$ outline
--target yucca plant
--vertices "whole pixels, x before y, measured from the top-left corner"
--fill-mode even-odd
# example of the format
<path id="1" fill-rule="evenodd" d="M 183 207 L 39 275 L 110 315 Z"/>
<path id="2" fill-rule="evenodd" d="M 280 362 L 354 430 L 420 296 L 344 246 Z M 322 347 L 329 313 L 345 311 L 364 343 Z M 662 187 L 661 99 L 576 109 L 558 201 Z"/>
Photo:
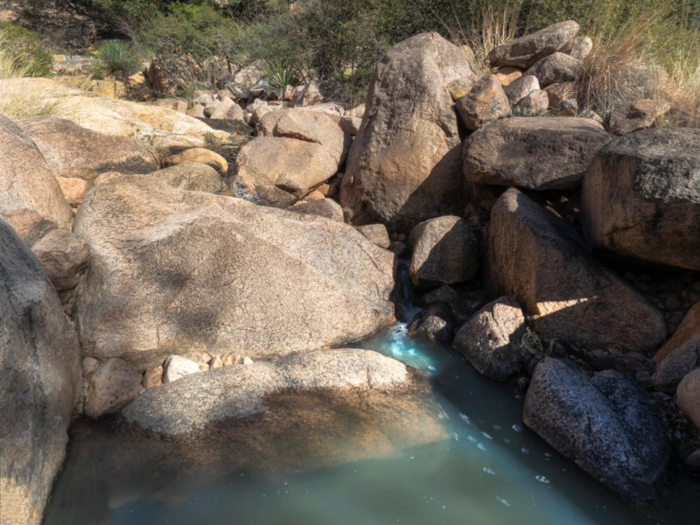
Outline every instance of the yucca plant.
<path id="1" fill-rule="evenodd" d="M 277 59 L 272 60 L 263 61 L 263 69 L 267 77 L 269 86 L 280 94 L 280 100 L 284 99 L 284 91 L 287 85 L 295 85 L 301 83 L 301 76 L 298 67 L 292 61 Z"/>
<path id="2" fill-rule="evenodd" d="M 115 98 L 117 95 L 117 80 L 120 76 L 125 84 L 129 76 L 138 70 L 141 65 L 141 61 L 128 43 L 122 41 L 113 40 L 103 42 L 95 53 L 94 58 L 94 69 L 96 74 L 109 75 L 113 76 L 114 82 L 114 90 Z"/>

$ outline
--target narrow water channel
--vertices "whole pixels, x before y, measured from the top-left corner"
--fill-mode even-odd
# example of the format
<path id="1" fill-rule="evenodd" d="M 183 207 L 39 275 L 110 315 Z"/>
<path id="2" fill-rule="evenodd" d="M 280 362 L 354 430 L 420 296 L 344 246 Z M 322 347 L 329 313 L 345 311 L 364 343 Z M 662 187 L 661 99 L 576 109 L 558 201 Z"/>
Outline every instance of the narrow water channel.
<path id="1" fill-rule="evenodd" d="M 501 385 L 479 375 L 459 353 L 438 345 L 427 345 L 408 338 L 405 324 L 399 322 L 359 345 L 405 362 L 429 374 L 441 416 L 448 429 L 446 440 L 415 448 L 403 448 L 382 458 L 342 463 L 337 466 L 273 475 L 249 467 L 211 473 L 169 472 L 168 476 L 158 476 L 157 465 L 130 477 L 127 471 L 135 463 L 128 450 L 118 450 L 124 462 L 107 468 L 100 458 L 114 456 L 117 445 L 108 423 L 80 424 L 73 429 L 66 466 L 58 481 L 45 523 L 49 525 L 376 525 L 392 524 L 493 525 L 697 525 L 700 514 L 700 481 L 679 472 L 665 499 L 645 508 L 618 497 L 564 459 L 522 424 L 522 397 L 513 385 Z M 281 436 L 276 445 L 292 454 L 295 447 Z M 338 455 L 343 457 L 344 436 L 338 436 Z M 154 477 L 144 485 L 142 477 Z"/>

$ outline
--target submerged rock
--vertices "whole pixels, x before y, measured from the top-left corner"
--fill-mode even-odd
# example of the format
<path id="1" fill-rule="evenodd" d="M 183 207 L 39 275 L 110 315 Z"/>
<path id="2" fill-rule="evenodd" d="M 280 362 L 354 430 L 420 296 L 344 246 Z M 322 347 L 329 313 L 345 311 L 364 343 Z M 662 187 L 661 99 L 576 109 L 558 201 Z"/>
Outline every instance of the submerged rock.
<path id="1" fill-rule="evenodd" d="M 618 372 L 610 370 L 603 371 L 589 379 L 584 372 L 556 359 L 547 358 L 537 366 L 526 396 L 523 418 L 526 424 L 558 451 L 608 487 L 623 495 L 643 499 L 654 499 L 654 485 L 664 471 L 669 459 L 669 445 L 663 427 L 649 405 L 649 398 L 643 390 Z"/>
<path id="2" fill-rule="evenodd" d="M 150 177 L 122 175 L 100 184 L 89 193 L 76 218 L 75 231 L 89 242 L 93 258 L 90 270 L 76 297 L 75 312 L 83 343 L 83 355 L 101 358 L 119 357 L 135 365 L 140 370 L 159 365 L 169 354 L 197 358 L 203 352 L 223 355 L 245 348 L 251 358 L 295 351 L 341 345 L 365 338 L 393 320 L 393 305 L 388 301 L 393 285 L 393 255 L 371 243 L 350 226 L 325 219 L 257 205 L 240 199 L 178 190 Z"/>
<path id="3" fill-rule="evenodd" d="M 40 525 L 55 476 L 63 461 L 70 417 L 78 401 L 81 385 L 80 345 L 75 330 L 65 315 L 57 294 L 45 275 L 40 263 L 5 220 L 0 219 L 0 365 L 0 477 L 0 521 L 5 525 Z"/>
<path id="4" fill-rule="evenodd" d="M 468 184 L 478 183 L 511 186 L 536 190 L 558 190 L 574 188 L 580 185 L 591 161 L 599 150 L 615 138 L 605 131 L 602 126 L 589 119 L 554 117 L 514 117 L 493 123 L 477 131 L 465 141 L 463 155 L 463 170 Z"/>
<path id="5" fill-rule="evenodd" d="M 523 362 L 522 340 L 525 335 L 527 328 L 522 310 L 518 304 L 509 297 L 502 297 L 485 306 L 461 327 L 455 338 L 454 346 L 464 354 L 475 368 L 482 374 L 497 381 L 505 381 L 518 372 Z"/>
<path id="6" fill-rule="evenodd" d="M 539 336 L 545 339 L 558 339 L 579 345 L 589 350 L 617 347 L 623 351 L 654 352 L 665 339 L 666 331 L 663 315 L 640 294 L 607 269 L 592 259 L 587 252 L 585 243 L 577 231 L 553 213 L 543 208 L 516 189 L 510 189 L 503 194 L 492 210 L 488 234 L 487 281 L 494 293 L 509 295 L 521 305 L 531 326 Z"/>
<path id="7" fill-rule="evenodd" d="M 73 219 L 73 215 L 59 185 L 38 148 L 22 129 L 4 116 L 0 115 L 0 213 L 4 214 L 21 210 L 33 210 L 43 218 L 54 223 L 60 228 L 68 229 Z"/>
<path id="8" fill-rule="evenodd" d="M 396 45 L 384 56 L 376 67 L 369 90 L 365 118 L 350 151 L 340 196 L 341 205 L 353 213 L 352 224 L 384 223 L 392 230 L 408 231 L 417 223 L 441 215 L 462 213 L 466 202 L 459 166 L 461 143 L 458 123 L 448 86 L 451 82 L 463 78 L 476 80 L 479 76 L 475 67 L 464 52 L 434 32 L 414 36 Z"/>
<path id="9" fill-rule="evenodd" d="M 700 157 L 697 153 L 700 148 L 700 129 L 662 128 L 636 132 L 617 139 L 599 152 L 585 175 L 583 190 L 584 225 L 588 237 L 595 245 L 618 253 L 648 261 L 700 271 Z"/>

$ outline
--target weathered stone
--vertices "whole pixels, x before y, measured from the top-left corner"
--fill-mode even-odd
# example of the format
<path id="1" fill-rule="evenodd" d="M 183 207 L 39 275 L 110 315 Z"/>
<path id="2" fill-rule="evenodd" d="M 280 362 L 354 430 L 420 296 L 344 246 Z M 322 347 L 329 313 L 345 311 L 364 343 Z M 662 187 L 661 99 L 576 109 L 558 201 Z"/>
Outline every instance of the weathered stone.
<path id="1" fill-rule="evenodd" d="M 588 119 L 532 117 L 514 117 L 493 123 L 471 135 L 464 143 L 464 174 L 468 184 L 478 183 L 511 186 L 535 190 L 568 189 L 579 186 L 591 161 L 599 150 L 614 138 L 599 125 Z"/>
<path id="2" fill-rule="evenodd" d="M 61 228 L 68 229 L 73 219 L 73 215 L 57 181 L 49 169 L 42 154 L 34 143 L 21 128 L 5 117 L 0 115 L 0 213 L 4 214 L 18 210 L 32 210 L 48 221 L 52 221 Z"/>
<path id="3" fill-rule="evenodd" d="M 583 188 L 584 225 L 588 237 L 595 245 L 625 255 L 648 261 L 694 270 L 700 270 L 700 159 L 696 152 L 700 149 L 700 129 L 664 128 L 640 131 L 617 139 L 599 152 L 586 173 Z"/>
<path id="4" fill-rule="evenodd" d="M 163 384 L 163 369 L 162 365 L 157 367 L 148 369 L 144 372 L 143 381 L 143 388 L 146 390 Z"/>
<path id="5" fill-rule="evenodd" d="M 495 74 L 499 80 L 504 88 L 508 86 L 523 76 L 523 71 L 519 68 L 509 66 L 500 67 L 495 73 Z"/>
<path id="6" fill-rule="evenodd" d="M 113 136 L 134 137 L 146 138 L 159 149 L 167 149 L 177 147 L 201 147 L 206 146 L 211 136 L 226 140 L 228 133 L 215 130 L 199 120 L 166 108 L 104 96 L 100 96 L 80 90 L 65 87 L 54 81 L 44 78 L 13 78 L 0 81 L 0 89 L 6 98 L 18 96 L 25 100 L 28 93 L 38 93 L 47 104 L 55 104 L 58 114 L 87 129 Z"/>
<path id="7" fill-rule="evenodd" d="M 57 223 L 43 218 L 40 214 L 33 210 L 25 209 L 19 209 L 0 213 L 0 217 L 6 220 L 28 246 L 32 245 L 51 231 L 57 228 Z"/>
<path id="8" fill-rule="evenodd" d="M 350 135 L 355 136 L 359 131 L 361 127 L 362 121 L 362 117 L 344 116 L 339 120 L 339 125 L 341 129 Z"/>
<path id="9" fill-rule="evenodd" d="M 78 207 L 82 202 L 85 194 L 90 187 L 90 183 L 83 179 L 76 177 L 56 177 L 62 192 L 68 204 L 73 207 Z"/>
<path id="10" fill-rule="evenodd" d="M 238 104 L 228 97 L 224 97 L 224 98 L 205 108 L 204 111 L 204 115 L 209 118 L 216 119 L 223 119 L 244 120 L 244 111 Z"/>
<path id="11" fill-rule="evenodd" d="M 196 362 L 181 356 L 173 355 L 166 359 L 163 366 L 163 384 L 167 384 L 180 379 L 188 375 L 200 372 L 200 366 Z"/>
<path id="12" fill-rule="evenodd" d="M 700 301 L 689 310 L 681 323 L 675 331 L 672 336 L 654 356 L 657 366 L 672 352 L 689 342 L 700 337 Z"/>
<path id="13" fill-rule="evenodd" d="M 0 519 L 4 525 L 40 525 L 56 472 L 63 462 L 68 428 L 72 412 L 78 401 L 82 382 L 81 377 L 80 347 L 76 333 L 66 316 L 54 289 L 46 278 L 40 264 L 23 241 L 5 221 L 0 219 L 0 350 L 0 418 L 2 422 L 0 433 Z M 0 156 L 3 161 L 9 156 L 22 153 L 19 149 L 23 144 L 29 155 L 35 151 L 30 141 L 21 140 L 14 151 L 7 151 L 4 136 Z M 8 127 L 3 116 L 0 120 L 0 130 L 5 131 Z M 0 172 L 4 175 L 7 168 L 3 166 Z"/>
<path id="14" fill-rule="evenodd" d="M 339 345 L 363 339 L 393 320 L 393 308 L 388 299 L 393 286 L 393 254 L 375 246 L 350 226 L 319 218 L 253 204 L 244 200 L 198 192 L 180 191 L 152 178 L 141 176 L 120 176 L 100 184 L 89 193 L 77 215 L 74 231 L 89 241 L 93 259 L 85 283 L 81 285 L 74 305 L 85 354 L 101 358 L 120 357 L 143 369 L 159 365 L 169 354 L 197 358 L 203 352 L 225 355 L 243 347 L 251 358 Z"/>
<path id="15" fill-rule="evenodd" d="M 563 48 L 562 52 L 567 54 L 581 61 L 585 60 L 589 55 L 593 47 L 593 42 L 591 38 L 586 36 L 578 36 L 571 43 Z"/>
<path id="16" fill-rule="evenodd" d="M 88 266 L 90 259 L 90 253 L 88 243 L 78 235 L 62 230 L 57 229 L 50 232 L 32 246 L 32 251 L 40 262 L 46 274 L 53 284 L 60 297 L 64 302 L 71 297 L 81 278 Z"/>
<path id="17" fill-rule="evenodd" d="M 415 338 L 425 338 L 431 341 L 436 342 L 448 343 L 452 341 L 456 321 L 451 309 L 448 305 L 442 304 L 434 304 L 419 313 L 410 324 L 408 328 L 408 336 Z"/>
<path id="18" fill-rule="evenodd" d="M 679 385 L 676 394 L 676 400 L 679 408 L 685 415 L 689 417 L 696 427 L 700 430 L 700 368 L 685 376 Z"/>
<path id="19" fill-rule="evenodd" d="M 387 250 L 389 248 L 391 243 L 386 226 L 382 224 L 369 224 L 354 227 L 366 238 L 376 245 Z"/>
<path id="20" fill-rule="evenodd" d="M 578 104 L 576 99 L 571 98 L 563 101 L 557 106 L 556 110 L 556 114 L 563 117 L 576 117 L 578 114 Z"/>
<path id="21" fill-rule="evenodd" d="M 105 415 L 117 412 L 127 405 L 143 391 L 142 376 L 136 368 L 121 359 L 111 358 L 101 365 L 88 379 L 88 393 L 85 408 L 86 416 L 95 419 Z"/>
<path id="22" fill-rule="evenodd" d="M 322 113 L 331 118 L 334 122 L 339 123 L 341 118 L 345 112 L 345 108 L 343 104 L 335 102 L 329 102 L 306 107 L 297 108 L 298 111 L 313 112 Z"/>
<path id="23" fill-rule="evenodd" d="M 652 127 L 659 116 L 669 111 L 671 105 L 651 100 L 641 100 L 625 104 L 616 108 L 613 112 L 610 118 L 610 132 L 616 135 L 622 136 L 643 129 Z"/>
<path id="24" fill-rule="evenodd" d="M 222 156 L 215 152 L 204 148 L 192 148 L 175 155 L 172 155 L 165 160 L 165 166 L 175 166 L 184 163 L 198 163 L 207 165 L 213 168 L 223 177 L 227 176 L 228 169 L 228 163 Z"/>
<path id="25" fill-rule="evenodd" d="M 518 372 L 523 362 L 522 340 L 527 330 L 523 313 L 519 305 L 509 297 L 502 297 L 483 307 L 477 314 L 464 324 L 455 337 L 454 346 L 463 353 L 474 367 L 483 375 L 497 381 L 504 382 Z"/>
<path id="26" fill-rule="evenodd" d="M 200 191 L 208 193 L 219 194 L 225 190 L 226 186 L 218 171 L 209 165 L 196 162 L 185 162 L 167 168 L 152 172 L 148 176 L 158 179 L 175 188 L 190 191 Z"/>
<path id="27" fill-rule="evenodd" d="M 546 91 L 542 90 L 535 90 L 530 93 L 513 106 L 512 110 L 513 116 L 544 116 L 547 112 L 549 105 L 549 97 Z"/>
<path id="28" fill-rule="evenodd" d="M 474 77 L 468 76 L 470 77 L 464 77 L 454 80 L 448 84 L 447 88 L 454 102 L 467 95 L 475 85 L 476 81 Z"/>
<path id="29" fill-rule="evenodd" d="M 342 209 L 338 203 L 331 199 L 324 198 L 319 200 L 315 200 L 310 202 L 297 203 L 290 209 L 295 212 L 305 214 L 309 214 L 323 217 L 336 222 L 344 222 L 344 215 Z"/>
<path id="30" fill-rule="evenodd" d="M 494 48 L 488 55 L 491 65 L 495 67 L 508 66 L 514 66 L 525 69 L 531 66 L 542 59 L 566 47 L 573 39 L 579 31 L 579 24 L 573 21 L 567 21 L 550 26 L 532 34 L 514 40 Z"/>
<path id="31" fill-rule="evenodd" d="M 516 104 L 535 90 L 540 90 L 540 85 L 538 79 L 533 76 L 523 76 L 503 89 L 508 98 L 511 105 L 515 105 Z"/>
<path id="32" fill-rule="evenodd" d="M 544 88 L 556 83 L 562 83 L 575 81 L 579 78 L 583 71 L 583 65 L 581 61 L 569 55 L 562 53 L 555 53 L 538 62 L 526 71 L 524 75 L 532 75 L 538 78 L 541 87 Z"/>
<path id="33" fill-rule="evenodd" d="M 128 421 L 159 434 L 178 436 L 200 429 L 215 421 L 238 419 L 265 412 L 265 397 L 284 389 L 354 388 L 367 389 L 380 389 L 407 382 L 410 378 L 404 364 L 372 351 L 351 349 L 310 352 L 289 356 L 273 363 L 264 362 L 254 363 L 248 366 L 224 367 L 199 374 L 191 375 L 171 384 L 164 384 L 161 388 L 149 390 L 128 407 L 123 413 Z"/>
<path id="34" fill-rule="evenodd" d="M 700 367 L 700 339 L 692 339 L 677 348 L 658 364 L 657 369 L 652 378 L 653 383 L 658 389 L 672 394 L 680 382 L 684 377 L 695 369 Z"/>
<path id="35" fill-rule="evenodd" d="M 323 96 L 321 94 L 317 84 L 315 82 L 311 82 L 304 86 L 299 86 L 293 93 L 292 99 L 294 107 L 302 107 L 311 106 L 317 104 L 323 100 Z"/>
<path id="36" fill-rule="evenodd" d="M 84 128 L 68 120 L 51 117 L 40 117 L 28 121 L 24 126 L 24 130 L 36 144 L 46 160 L 49 167 L 55 176 L 68 178 L 75 177 L 91 182 L 101 173 L 115 171 L 125 174 L 146 174 L 159 168 L 159 162 L 156 152 L 142 141 L 134 137 L 112 136 Z"/>
<path id="37" fill-rule="evenodd" d="M 459 293 L 452 287 L 448 285 L 443 285 L 428 292 L 419 299 L 421 305 L 430 305 L 438 303 L 444 303 L 451 304 L 455 302 L 459 299 Z"/>
<path id="38" fill-rule="evenodd" d="M 468 94 L 458 100 L 456 104 L 457 109 L 463 123 L 467 129 L 474 130 L 478 129 L 490 122 L 506 117 L 510 111 L 510 104 L 501 84 L 495 75 L 487 75 L 477 81 Z"/>
<path id="39" fill-rule="evenodd" d="M 641 295 L 608 270 L 593 260 L 586 252 L 586 245 L 576 230 L 551 212 L 541 207 L 516 189 L 510 189 L 503 194 L 492 210 L 488 234 L 487 281 L 494 293 L 510 296 L 522 306 L 530 325 L 541 338 L 567 341 L 591 350 L 602 348 L 616 347 L 623 351 L 652 352 L 664 341 L 666 332 L 663 316 Z"/>
<path id="40" fill-rule="evenodd" d="M 160 107 L 164 107 L 181 113 L 187 113 L 188 105 L 187 101 L 185 100 L 174 98 L 168 98 L 164 99 L 160 99 L 156 100 L 155 105 Z"/>
<path id="41" fill-rule="evenodd" d="M 608 370 L 598 373 L 591 380 L 583 372 L 564 362 L 547 357 L 536 368 L 526 396 L 523 418 L 525 423 L 558 451 L 608 487 L 626 496 L 644 499 L 654 499 L 654 485 L 669 461 L 669 447 L 663 427 L 650 407 L 650 400 L 644 391 L 617 371 Z"/>
<path id="42" fill-rule="evenodd" d="M 558 107 L 564 100 L 575 98 L 576 94 L 575 84 L 572 82 L 566 82 L 562 83 L 557 83 L 549 86 L 544 90 L 547 92 L 549 100 L 549 108 L 554 109 Z"/>
<path id="43" fill-rule="evenodd" d="M 392 230 L 408 231 L 418 222 L 446 214 L 461 214 L 467 201 L 459 171 L 461 142 L 457 117 L 452 108 L 453 102 L 447 87 L 454 80 L 462 78 L 478 78 L 477 70 L 462 51 L 435 33 L 417 35 L 394 46 L 377 65 L 368 94 L 367 113 L 363 125 L 351 148 L 340 194 L 340 205 L 351 212 L 353 224 L 385 223 Z"/>
<path id="44" fill-rule="evenodd" d="M 413 252 L 410 265 L 410 276 L 415 285 L 423 287 L 436 286 L 442 284 L 454 284 L 467 281 L 473 277 L 479 269 L 481 260 L 479 247 L 480 240 L 476 225 L 472 222 L 456 216 L 445 216 L 426 221 L 415 226 L 411 232 L 409 240 L 413 247 Z"/>
<path id="45" fill-rule="evenodd" d="M 185 113 L 189 116 L 195 118 L 205 118 L 205 106 L 204 106 L 200 104 L 196 103 Z"/>

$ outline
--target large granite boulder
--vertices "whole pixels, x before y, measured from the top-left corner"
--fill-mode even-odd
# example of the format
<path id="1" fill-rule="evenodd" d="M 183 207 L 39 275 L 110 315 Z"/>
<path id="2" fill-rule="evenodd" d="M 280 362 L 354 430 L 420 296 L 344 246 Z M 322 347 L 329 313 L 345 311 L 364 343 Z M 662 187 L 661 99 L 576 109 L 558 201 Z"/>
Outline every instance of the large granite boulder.
<path id="1" fill-rule="evenodd" d="M 419 222 L 442 215 L 463 213 L 466 199 L 460 172 L 460 140 L 458 120 L 448 86 L 451 82 L 461 79 L 476 80 L 480 74 L 464 52 L 435 33 L 415 35 L 395 46 L 377 64 L 369 90 L 365 116 L 360 130 L 351 148 L 340 194 L 340 204 L 353 213 L 353 224 L 385 223 L 392 230 L 408 231 Z"/>
<path id="2" fill-rule="evenodd" d="M 610 370 L 603 371 L 590 378 L 585 373 L 562 361 L 548 357 L 536 367 L 526 398 L 523 418 L 526 424 L 558 451 L 608 487 L 626 496 L 653 500 L 655 483 L 665 469 L 669 458 L 669 447 L 663 427 L 651 408 L 648 396 L 641 388 L 618 372 Z"/>
<path id="3" fill-rule="evenodd" d="M 491 65 L 495 67 L 508 66 L 514 66 L 526 69 L 542 59 L 556 52 L 567 48 L 579 31 L 579 24 L 574 21 L 565 21 L 545 28 L 537 32 L 514 40 L 501 45 L 491 50 L 488 56 Z"/>
<path id="4" fill-rule="evenodd" d="M 463 170 L 468 183 L 478 183 L 511 186 L 534 190 L 569 189 L 580 185 L 588 166 L 598 151 L 614 138 L 599 124 L 589 119 L 554 117 L 514 117 L 490 124 L 471 135 L 464 143 Z"/>
<path id="5" fill-rule="evenodd" d="M 217 140 L 226 140 L 229 136 L 225 132 L 215 130 L 201 121 L 168 108 L 119 99 L 67 87 L 48 78 L 13 78 L 0 80 L 0 90 L 5 98 L 11 100 L 16 97 L 21 101 L 34 94 L 48 105 L 53 107 L 55 115 L 68 119 L 84 128 L 109 135 L 145 138 L 159 149 L 206 146 L 213 138 Z"/>
<path id="6" fill-rule="evenodd" d="M 68 178 L 78 178 L 92 182 L 102 173 L 114 171 L 125 174 L 145 174 L 159 169 L 159 160 L 155 151 L 144 142 L 134 137 L 112 136 L 84 128 L 68 120 L 50 117 L 40 117 L 27 122 L 23 127 L 28 136 L 33 140 L 43 155 L 54 176 Z"/>
<path id="7" fill-rule="evenodd" d="M 700 149 L 700 129 L 662 128 L 636 132 L 617 139 L 598 153 L 586 174 L 583 187 L 584 222 L 587 235 L 596 246 L 643 260 L 700 271 L 700 157 L 697 153 Z"/>
<path id="8" fill-rule="evenodd" d="M 543 339 L 557 339 L 577 344 L 589 350 L 616 347 L 624 351 L 652 352 L 665 340 L 666 331 L 663 316 L 640 294 L 588 255 L 585 243 L 577 231 L 553 213 L 543 208 L 516 189 L 510 189 L 501 196 L 493 208 L 488 233 L 487 282 L 494 293 L 510 296 L 521 305 L 532 327 Z"/>
<path id="9" fill-rule="evenodd" d="M 454 340 L 454 346 L 467 357 L 471 364 L 482 374 L 490 378 L 501 382 L 505 381 L 518 372 L 523 363 L 524 353 L 522 349 L 522 340 L 526 333 L 527 328 L 522 310 L 518 304 L 509 297 L 502 297 L 485 306 L 461 327 Z"/>
<path id="10" fill-rule="evenodd" d="M 477 273 L 481 266 L 479 225 L 456 216 L 445 216 L 426 221 L 417 225 L 412 229 L 409 240 L 413 247 L 413 251 L 409 269 L 411 278 L 415 285 L 423 287 L 438 286 L 442 284 L 454 284 L 467 281 Z"/>
<path id="11" fill-rule="evenodd" d="M 259 123 L 260 135 L 242 147 L 237 157 L 237 172 L 229 181 L 229 185 L 250 196 L 258 202 L 279 207 L 287 207 L 306 195 L 314 188 L 337 173 L 345 157 L 347 136 L 337 123 L 324 113 L 296 110 L 272 111 L 264 116 Z"/>
<path id="12" fill-rule="evenodd" d="M 91 270 L 79 288 L 74 308 L 83 343 L 83 354 L 103 359 L 119 357 L 142 369 L 160 364 L 167 355 L 197 356 L 205 351 L 217 356 L 244 349 L 254 359 L 279 353 L 341 345 L 363 339 L 393 320 L 393 308 L 388 299 L 393 286 L 393 254 L 374 245 L 353 228 L 327 219 L 261 206 L 240 199 L 178 190 L 150 177 L 125 175 L 105 181 L 89 192 L 76 217 L 75 231 L 89 242 L 92 255 Z"/>
<path id="13" fill-rule="evenodd" d="M 73 219 L 71 209 L 66 201 L 59 185 L 38 148 L 25 132 L 9 119 L 0 114 L 0 213 L 7 213 L 20 210 L 33 210 L 46 220 L 51 221 L 61 228 L 68 229 Z"/>
<path id="14" fill-rule="evenodd" d="M 82 386 L 79 342 L 74 329 L 65 315 L 57 294 L 45 275 L 40 263 L 8 223 L 0 218 L 0 345 L 0 465 L 0 521 L 4 525 L 39 525 L 52 487 L 54 477 L 62 463 L 68 437 L 66 432 Z"/>

